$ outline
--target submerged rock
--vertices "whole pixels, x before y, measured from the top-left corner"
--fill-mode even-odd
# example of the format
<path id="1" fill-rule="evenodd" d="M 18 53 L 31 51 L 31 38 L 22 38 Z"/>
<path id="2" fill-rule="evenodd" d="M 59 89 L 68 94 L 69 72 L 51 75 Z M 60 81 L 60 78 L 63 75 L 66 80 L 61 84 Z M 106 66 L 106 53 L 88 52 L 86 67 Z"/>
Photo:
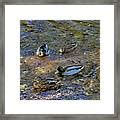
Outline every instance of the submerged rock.
<path id="1" fill-rule="evenodd" d="M 27 84 L 23 84 L 21 85 L 20 86 L 20 91 L 25 91 L 27 88 L 28 87 Z"/>
<path id="2" fill-rule="evenodd" d="M 91 95 L 96 94 L 94 93 L 98 93 L 99 95 L 100 91 L 100 85 L 99 80 L 96 80 L 91 79 L 84 81 L 83 86 L 84 94 L 88 96 Z"/>

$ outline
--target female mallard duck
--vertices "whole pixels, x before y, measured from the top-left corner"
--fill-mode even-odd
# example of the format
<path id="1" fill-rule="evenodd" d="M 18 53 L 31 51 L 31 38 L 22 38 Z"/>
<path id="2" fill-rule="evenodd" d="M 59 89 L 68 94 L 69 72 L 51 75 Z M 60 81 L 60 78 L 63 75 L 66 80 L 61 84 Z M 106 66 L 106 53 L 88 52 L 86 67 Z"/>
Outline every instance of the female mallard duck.
<path id="1" fill-rule="evenodd" d="M 33 92 L 37 93 L 40 92 L 38 93 L 43 92 L 45 92 L 51 90 L 56 90 L 60 88 L 61 86 L 60 82 L 55 81 L 51 81 L 47 82 L 48 81 L 42 81 L 34 80 L 33 83 Z"/>
<path id="2" fill-rule="evenodd" d="M 48 46 L 47 44 L 43 44 L 42 46 L 38 47 L 36 54 L 38 56 L 45 56 L 49 55 L 49 51 Z"/>
<path id="3" fill-rule="evenodd" d="M 57 69 L 57 73 L 61 76 L 70 76 L 78 74 L 82 69 L 83 71 L 84 66 L 76 65 L 74 66 L 69 66 L 64 68 L 61 66 L 60 65 Z"/>
<path id="4" fill-rule="evenodd" d="M 77 47 L 77 43 L 73 43 L 69 44 L 64 47 L 59 49 L 60 56 L 61 55 L 65 53 L 68 53 L 72 51 Z"/>

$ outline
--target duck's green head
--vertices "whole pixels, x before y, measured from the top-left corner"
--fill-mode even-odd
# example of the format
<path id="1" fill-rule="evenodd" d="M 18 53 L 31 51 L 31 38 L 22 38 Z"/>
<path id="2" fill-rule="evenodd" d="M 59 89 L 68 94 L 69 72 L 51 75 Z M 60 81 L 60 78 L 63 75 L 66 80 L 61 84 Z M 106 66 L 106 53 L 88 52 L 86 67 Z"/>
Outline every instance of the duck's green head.
<path id="1" fill-rule="evenodd" d="M 60 66 L 56 69 L 61 73 L 65 72 L 65 69 L 61 66 Z"/>
<path id="2" fill-rule="evenodd" d="M 57 74 L 61 77 L 63 77 L 63 72 L 64 74 L 65 70 L 62 66 L 59 66 L 57 69 L 56 73 L 54 74 Z"/>

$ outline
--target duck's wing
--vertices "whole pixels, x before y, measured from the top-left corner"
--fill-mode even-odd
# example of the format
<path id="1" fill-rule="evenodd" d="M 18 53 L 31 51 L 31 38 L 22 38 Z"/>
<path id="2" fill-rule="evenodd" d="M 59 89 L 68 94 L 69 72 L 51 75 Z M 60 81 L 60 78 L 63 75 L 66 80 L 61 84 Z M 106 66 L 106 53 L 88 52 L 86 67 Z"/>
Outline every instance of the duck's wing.
<path id="1" fill-rule="evenodd" d="M 84 67 L 85 66 L 70 66 L 72 67 L 67 67 L 66 69 L 67 71 L 71 70 L 78 69 L 82 70 Z"/>
<path id="2" fill-rule="evenodd" d="M 39 55 L 40 49 L 40 48 L 39 46 L 36 52 L 36 55 Z"/>
<path id="3" fill-rule="evenodd" d="M 68 76 L 74 75 L 80 72 L 82 70 L 78 69 L 73 69 L 68 71 L 67 71 L 63 73 L 63 75 Z"/>
<path id="4" fill-rule="evenodd" d="M 46 50 L 48 50 L 48 45 L 46 43 L 45 48 L 46 46 Z"/>

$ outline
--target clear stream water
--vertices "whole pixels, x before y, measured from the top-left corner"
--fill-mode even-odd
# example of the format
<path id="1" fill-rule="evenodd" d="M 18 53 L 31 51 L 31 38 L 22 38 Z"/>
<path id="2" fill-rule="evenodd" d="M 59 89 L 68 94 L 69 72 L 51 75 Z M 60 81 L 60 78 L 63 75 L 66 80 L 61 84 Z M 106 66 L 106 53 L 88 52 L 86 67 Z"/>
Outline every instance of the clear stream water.
<path id="1" fill-rule="evenodd" d="M 90 80 L 96 81 L 93 84 L 93 88 L 91 89 L 98 89 L 100 84 L 98 80 L 99 78 L 99 72 L 95 70 L 99 66 L 99 54 L 98 52 L 100 48 L 100 42 L 99 38 L 100 34 L 100 25 L 99 21 L 94 20 L 92 21 L 73 21 L 69 20 L 65 21 L 45 21 L 35 20 L 31 21 L 27 20 L 22 20 L 20 26 L 20 44 L 21 68 L 21 76 L 20 85 L 24 87 L 20 87 L 20 99 L 23 100 L 78 100 L 90 100 L 99 99 L 100 97 L 100 91 L 95 92 L 90 90 Z M 41 73 L 36 75 L 35 73 L 36 67 L 40 67 L 42 65 L 37 64 L 37 62 L 41 64 L 41 60 L 37 58 L 37 60 L 35 57 L 35 53 L 38 47 L 40 46 L 45 43 L 49 46 L 50 52 L 48 57 L 47 55 L 48 60 L 46 60 L 52 62 L 52 66 L 50 70 L 51 72 L 47 74 L 47 73 L 41 75 Z M 45 80 L 48 78 L 52 78 L 51 81 L 59 81 L 60 78 L 61 86 L 59 89 L 47 90 L 45 92 L 41 92 L 33 93 L 33 86 L 32 82 L 37 78 L 38 81 Z M 54 70 L 52 71 L 53 68 L 55 68 L 60 65 L 64 67 L 68 66 L 77 65 L 81 65 L 81 64 L 85 66 L 85 69 L 83 70 L 83 74 L 87 74 L 91 71 L 93 71 L 91 75 L 89 77 L 85 78 L 84 77 L 80 75 L 76 76 L 77 77 L 71 76 L 68 75 L 75 74 L 81 71 L 79 70 L 81 69 L 74 69 L 70 70 L 72 67 L 64 74 L 68 76 L 69 77 L 57 78 L 54 75 Z M 77 42 L 78 46 L 75 50 L 67 54 L 60 55 L 58 51 L 59 51 L 60 48 L 64 48 L 68 45 L 71 46 L 69 45 L 74 42 Z M 56 64 L 54 64 L 54 61 L 61 61 Z M 85 84 L 83 81 L 87 81 L 89 82 Z M 29 61 L 32 57 L 34 60 Z M 28 60 L 26 63 L 23 61 Z M 44 68 L 46 69 L 44 70 L 48 69 L 50 68 Z M 23 86 L 26 85 L 26 87 Z"/>

